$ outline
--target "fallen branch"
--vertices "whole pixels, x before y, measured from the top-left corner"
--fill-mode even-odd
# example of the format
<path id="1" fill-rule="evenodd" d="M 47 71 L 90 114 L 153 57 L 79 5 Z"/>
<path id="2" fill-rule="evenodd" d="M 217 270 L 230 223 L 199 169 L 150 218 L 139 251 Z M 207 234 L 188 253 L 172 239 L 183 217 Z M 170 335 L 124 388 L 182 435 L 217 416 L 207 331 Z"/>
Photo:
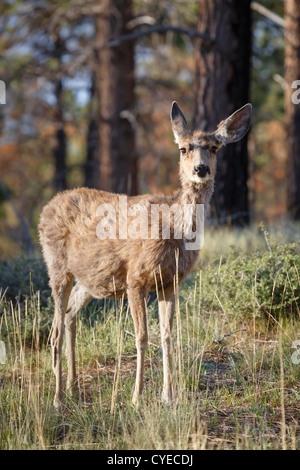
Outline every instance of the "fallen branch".
<path id="1" fill-rule="evenodd" d="M 247 331 L 247 329 L 241 329 L 237 330 L 231 333 L 225 335 L 220 339 L 215 339 L 214 342 L 217 343 L 222 343 L 226 337 L 229 337 L 241 331 Z"/>

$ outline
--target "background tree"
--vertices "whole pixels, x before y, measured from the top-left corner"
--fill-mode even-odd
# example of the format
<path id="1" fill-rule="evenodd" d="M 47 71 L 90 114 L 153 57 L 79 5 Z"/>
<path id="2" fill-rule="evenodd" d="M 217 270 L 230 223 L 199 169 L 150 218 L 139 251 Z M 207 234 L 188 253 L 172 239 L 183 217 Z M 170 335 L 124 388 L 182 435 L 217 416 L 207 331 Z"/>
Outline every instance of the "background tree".
<path id="1" fill-rule="evenodd" d="M 98 126 L 99 118 L 99 102 L 97 98 L 95 87 L 95 77 L 93 72 L 92 76 L 90 94 L 90 99 L 88 117 L 88 126 L 86 144 L 86 152 L 85 175 L 84 184 L 86 187 L 95 188 L 99 186 L 99 174 L 100 176 L 99 167 L 99 124 Z"/>
<path id="2" fill-rule="evenodd" d="M 198 30 L 214 39 L 213 45 L 209 45 L 201 39 L 197 40 L 195 54 L 196 65 L 195 78 L 195 102 L 194 127 L 199 127 L 205 130 L 214 130 L 219 122 L 249 101 L 251 44 L 251 19 L 250 0 L 199 0 L 199 11 Z M 248 161 L 247 136 L 240 142 L 222 149 L 218 156 L 218 171 L 216 181 L 216 188 L 214 200 L 215 208 L 218 218 L 232 217 L 234 223 L 249 223 L 249 208 L 247 183 L 248 177 Z"/>
<path id="3" fill-rule="evenodd" d="M 66 161 L 67 145 L 65 129 L 63 95 L 63 81 L 59 71 L 54 81 L 54 86 L 56 102 L 55 117 L 54 124 L 56 128 L 56 143 L 54 149 L 55 170 L 54 179 L 54 187 L 56 192 L 64 191 L 67 187 Z M 57 31 L 56 37 L 53 43 L 53 57 L 57 62 L 59 67 L 61 64 L 64 45 Z"/>
<path id="4" fill-rule="evenodd" d="M 112 37 L 128 33 L 127 25 L 132 19 L 132 0 L 103 0 L 101 4 L 103 9 L 96 18 L 96 69 L 95 73 L 96 85 L 100 107 L 98 127 L 99 125 L 99 188 L 106 190 L 120 193 L 137 194 L 137 170 L 135 156 L 134 107 L 134 81 L 135 77 L 134 66 L 134 43 L 130 41 L 122 42 L 112 47 L 105 47 Z"/>
<path id="5" fill-rule="evenodd" d="M 288 183 L 287 188 L 287 209 L 292 218 L 299 220 L 300 218 L 300 120 L 300 104 L 293 103 L 292 98 L 292 93 L 296 91 L 292 87 L 293 82 L 300 79 L 300 4 L 298 0 L 285 0 L 285 76 L 287 84 L 286 88 L 285 99 L 287 137 L 287 179 Z"/>

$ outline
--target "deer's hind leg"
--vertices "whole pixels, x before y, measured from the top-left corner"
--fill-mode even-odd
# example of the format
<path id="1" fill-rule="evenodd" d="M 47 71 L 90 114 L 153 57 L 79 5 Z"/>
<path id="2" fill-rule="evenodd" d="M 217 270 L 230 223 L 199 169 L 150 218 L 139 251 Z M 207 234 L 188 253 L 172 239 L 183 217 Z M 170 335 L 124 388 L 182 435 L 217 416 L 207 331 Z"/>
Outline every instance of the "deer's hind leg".
<path id="1" fill-rule="evenodd" d="M 85 288 L 78 282 L 77 282 L 73 288 L 70 296 L 65 317 L 66 346 L 66 353 L 68 366 L 67 389 L 72 395 L 73 390 L 73 386 L 75 382 L 76 378 L 75 346 L 76 338 L 76 325 L 77 315 L 81 309 L 85 307 L 93 298 L 91 294 L 87 292 Z"/>
<path id="2" fill-rule="evenodd" d="M 54 405 L 57 409 L 61 401 L 62 397 L 62 349 L 64 330 L 64 324 L 65 314 L 67 309 L 69 297 L 72 289 L 73 281 L 73 276 L 66 274 L 63 275 L 50 277 L 50 283 L 52 290 L 52 295 L 55 305 L 55 311 L 52 329 L 51 343 L 52 349 L 52 363 L 53 369 L 56 379 L 56 388 L 54 401 Z"/>

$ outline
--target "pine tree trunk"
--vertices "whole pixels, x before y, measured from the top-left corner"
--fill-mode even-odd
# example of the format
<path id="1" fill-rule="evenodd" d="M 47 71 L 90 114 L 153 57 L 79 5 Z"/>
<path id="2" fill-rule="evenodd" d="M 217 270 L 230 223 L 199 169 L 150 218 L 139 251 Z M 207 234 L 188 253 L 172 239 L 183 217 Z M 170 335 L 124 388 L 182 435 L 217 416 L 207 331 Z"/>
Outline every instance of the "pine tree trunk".
<path id="1" fill-rule="evenodd" d="M 89 121 L 87 135 L 86 149 L 87 149 L 85 169 L 85 186 L 91 188 L 95 188 L 99 187 L 99 161 L 98 157 L 99 141 L 99 127 L 98 123 L 99 117 L 99 102 L 96 96 L 95 84 L 95 80 L 93 76 L 91 90 Z"/>
<path id="2" fill-rule="evenodd" d="M 300 113 L 299 92 L 292 88 L 293 81 L 300 80 L 300 5 L 299 0 L 285 0 L 285 18 L 286 22 L 285 31 L 285 70 L 287 85 L 285 96 L 286 124 L 287 130 L 287 209 L 291 217 L 296 220 L 300 220 Z M 296 92 L 297 96 L 292 96 Z"/>
<path id="3" fill-rule="evenodd" d="M 216 40 L 210 45 L 199 39 L 196 44 L 195 106 L 194 119 L 194 126 L 207 131 L 214 131 L 219 122 L 249 101 L 251 45 L 251 19 L 250 0 L 199 0 L 199 11 L 198 30 Z M 222 221 L 231 219 L 232 223 L 241 225 L 249 222 L 249 210 L 247 182 L 248 178 L 248 161 L 247 136 L 242 141 L 229 145 L 218 153 L 218 167 L 214 200 L 214 208 L 218 219 Z"/>
<path id="4" fill-rule="evenodd" d="M 67 187 L 66 161 L 67 147 L 67 141 L 65 131 L 63 96 L 63 88 L 61 76 L 58 77 L 54 82 L 56 102 L 55 115 L 56 137 L 56 142 L 54 150 L 55 173 L 54 176 L 54 188 L 56 192 L 64 191 Z M 54 43 L 53 58 L 57 60 L 60 65 L 63 52 L 63 43 L 57 32 Z"/>
<path id="5" fill-rule="evenodd" d="M 134 103 L 134 42 L 125 42 L 113 47 L 102 47 L 110 38 L 127 32 L 126 25 L 132 18 L 132 0 L 102 0 L 104 12 L 98 15 L 96 22 L 98 55 L 97 59 L 96 82 L 97 91 L 99 96 L 100 111 L 99 128 L 99 188 L 106 190 L 121 193 L 137 194 L 137 168 L 135 154 L 135 138 L 133 113 Z"/>
<path id="6" fill-rule="evenodd" d="M 57 103 L 56 104 L 55 120 L 55 124 L 57 128 L 56 133 L 56 143 L 54 151 L 55 170 L 54 179 L 54 187 L 56 192 L 64 191 L 67 187 L 66 170 L 66 157 L 67 145 L 65 132 L 63 112 L 62 93 L 62 82 L 59 78 L 55 85 L 55 91 Z"/>

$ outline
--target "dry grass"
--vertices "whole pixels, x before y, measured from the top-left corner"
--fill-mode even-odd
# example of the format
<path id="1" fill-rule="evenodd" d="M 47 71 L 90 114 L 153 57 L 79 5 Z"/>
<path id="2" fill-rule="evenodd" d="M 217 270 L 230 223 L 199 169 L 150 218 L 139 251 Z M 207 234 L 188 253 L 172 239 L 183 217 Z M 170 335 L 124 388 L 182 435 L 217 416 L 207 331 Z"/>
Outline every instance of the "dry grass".
<path id="1" fill-rule="evenodd" d="M 53 408 L 54 384 L 49 343 L 42 328 L 44 316 L 49 315 L 49 309 L 40 307 L 38 295 L 23 304 L 11 305 L 2 298 L 0 323 L 1 335 L 7 346 L 7 363 L 0 366 L 0 449 L 7 449 L 215 449 L 300 449 L 300 366 L 291 361 L 293 342 L 299 338 L 299 318 L 286 318 L 278 322 L 258 317 L 254 306 L 253 317 L 244 318 L 230 311 L 205 309 L 205 296 L 200 275 L 181 286 L 181 292 L 188 294 L 180 297 L 175 319 L 173 339 L 174 349 L 174 380 L 176 399 L 171 407 L 164 406 L 160 400 L 162 385 L 162 365 L 156 301 L 149 306 L 149 329 L 150 343 L 147 353 L 144 396 L 137 410 L 131 404 L 136 364 L 134 332 L 133 324 L 126 305 L 117 307 L 95 304 L 79 318 L 77 348 L 78 396 L 65 398 L 65 406 L 56 413 Z"/>

